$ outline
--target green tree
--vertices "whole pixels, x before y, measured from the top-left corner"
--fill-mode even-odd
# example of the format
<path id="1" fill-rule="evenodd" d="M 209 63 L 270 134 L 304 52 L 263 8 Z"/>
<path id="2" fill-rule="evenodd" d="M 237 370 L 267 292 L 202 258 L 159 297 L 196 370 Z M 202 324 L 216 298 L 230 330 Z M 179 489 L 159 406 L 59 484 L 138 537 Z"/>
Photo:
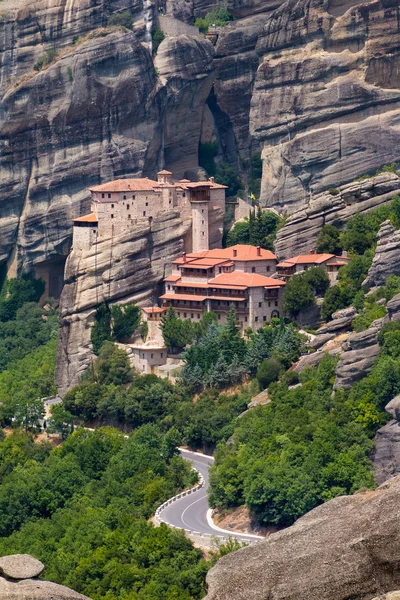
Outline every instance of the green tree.
<path id="1" fill-rule="evenodd" d="M 270 384 L 278 379 L 280 374 L 282 370 L 282 366 L 280 362 L 275 359 L 271 358 L 269 359 L 265 359 L 260 365 L 257 371 L 257 379 L 262 389 L 267 388 Z"/>
<path id="2" fill-rule="evenodd" d="M 93 348 L 93 352 L 98 355 L 102 346 L 105 341 L 111 341 L 111 312 L 107 303 L 103 302 L 96 308 L 95 321 L 91 331 L 91 340 Z"/>
<path id="3" fill-rule="evenodd" d="M 133 19 L 131 13 L 128 11 L 124 11 L 120 13 L 115 13 L 111 15 L 108 19 L 108 26 L 122 26 L 128 29 L 133 30 Z"/>
<path id="4" fill-rule="evenodd" d="M 111 306 L 111 313 L 113 328 L 113 338 L 121 342 L 129 339 L 140 324 L 141 316 L 140 308 L 134 304 L 129 304 L 124 306 L 117 305 Z"/>
<path id="5" fill-rule="evenodd" d="M 129 383 L 132 379 L 132 374 L 128 357 L 126 353 L 123 349 L 119 348 L 112 342 L 106 342 L 102 345 L 96 365 L 95 372 L 97 381 L 101 384 L 107 385 L 112 384 L 119 385 Z"/>
<path id="6" fill-rule="evenodd" d="M 304 280 L 308 283 L 317 295 L 324 295 L 328 288 L 329 288 L 330 282 L 328 274 L 325 268 L 320 266 L 310 267 L 312 268 L 307 269 L 303 275 Z"/>
<path id="7" fill-rule="evenodd" d="M 69 434 L 73 432 L 74 429 L 73 416 L 70 412 L 66 410 L 63 404 L 53 404 L 50 410 L 51 412 L 51 417 L 47 424 L 47 432 L 60 434 L 63 440 L 67 438 Z"/>
<path id="8" fill-rule="evenodd" d="M 331 224 L 327 224 L 322 227 L 318 235 L 316 242 L 316 251 L 319 253 L 327 253 L 336 255 L 341 253 L 342 249 L 340 239 L 340 233 L 337 227 Z"/>
<path id="9" fill-rule="evenodd" d="M 227 197 L 234 196 L 238 191 L 241 187 L 242 184 L 239 176 L 234 168 L 226 162 L 222 162 L 215 175 L 215 181 L 220 184 L 227 186 Z"/>
<path id="10" fill-rule="evenodd" d="M 152 42 L 153 46 L 152 53 L 153 51 L 153 56 L 156 54 L 161 43 L 165 38 L 165 34 L 164 33 L 161 29 L 157 28 L 153 30 L 152 35 Z"/>
<path id="11" fill-rule="evenodd" d="M 284 302 L 283 306 L 285 311 L 294 317 L 296 317 L 301 311 L 310 307 L 315 301 L 312 288 L 306 279 L 303 274 L 297 274 L 290 278 L 285 287 L 284 296 Z"/>
<path id="12" fill-rule="evenodd" d="M 183 321 L 177 317 L 175 309 L 171 306 L 170 306 L 161 318 L 161 326 L 164 342 L 168 349 L 181 351 L 187 344 L 191 342 L 193 335 L 193 328 L 190 320 Z"/>

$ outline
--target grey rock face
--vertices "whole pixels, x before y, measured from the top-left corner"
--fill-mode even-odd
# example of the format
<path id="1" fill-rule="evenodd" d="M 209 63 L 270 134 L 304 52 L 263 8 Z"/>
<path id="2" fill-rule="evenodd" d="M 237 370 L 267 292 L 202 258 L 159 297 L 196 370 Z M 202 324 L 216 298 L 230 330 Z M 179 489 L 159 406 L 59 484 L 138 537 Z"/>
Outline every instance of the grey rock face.
<path id="1" fill-rule="evenodd" d="M 319 231 L 324 224 L 331 224 L 341 228 L 356 212 L 365 213 L 374 208 L 389 203 L 394 195 L 400 192 L 400 179 L 396 174 L 385 173 L 375 177 L 339 187 L 339 194 L 334 195 L 325 192 L 311 198 L 304 207 L 294 212 L 287 220 L 283 228 L 279 230 L 275 244 L 275 250 L 280 258 L 286 258 L 307 252 L 314 247 Z"/>
<path id="2" fill-rule="evenodd" d="M 0 577 L 0 600 L 91 600 L 84 596 L 66 587 L 51 582 L 28 579 L 20 581 L 12 581 Z"/>
<path id="3" fill-rule="evenodd" d="M 0 557 L 0 573 L 6 577 L 14 579 L 28 579 L 39 576 L 44 571 L 44 565 L 38 560 L 27 554 L 19 554 L 15 555 Z"/>
<path id="4" fill-rule="evenodd" d="M 343 350 L 336 368 L 336 377 L 334 385 L 334 389 L 342 388 L 347 389 L 355 382 L 366 376 L 370 371 L 376 358 L 379 354 L 380 348 L 378 341 L 378 334 L 384 323 L 384 318 L 374 321 L 367 330 L 352 335 L 343 343 Z"/>
<path id="5" fill-rule="evenodd" d="M 366 600 L 400 587 L 400 519 L 399 507 L 400 477 L 387 482 L 377 490 L 346 497 L 339 497 L 318 507 L 297 521 L 292 527 L 272 535 L 263 541 L 223 557 L 207 574 L 208 591 L 207 600 L 264 600 L 269 597 L 278 600 L 346 600 L 350 598 Z"/>
<path id="6" fill-rule="evenodd" d="M 351 307 L 342 311 L 338 311 L 332 315 L 333 320 L 328 322 L 327 324 L 321 327 L 317 331 L 317 336 L 329 334 L 333 334 L 338 335 L 339 333 L 348 331 L 351 326 L 352 322 L 357 315 L 355 308 Z"/>
<path id="7" fill-rule="evenodd" d="M 388 302 L 386 307 L 387 311 L 387 320 L 394 321 L 400 319 L 400 294 L 398 294 L 395 296 Z"/>
<path id="8" fill-rule="evenodd" d="M 385 481 L 400 474 L 400 423 L 396 421 L 391 421 L 383 427 L 378 430 L 375 436 L 375 447 L 373 460 L 376 484 L 381 484 Z"/>
<path id="9" fill-rule="evenodd" d="M 391 415 L 394 419 L 399 420 L 400 420 L 400 395 L 398 395 L 392 399 L 385 407 L 385 411 Z"/>
<path id="10" fill-rule="evenodd" d="M 374 600 L 400 600 L 400 591 L 393 591 L 395 592 L 390 592 L 388 593 L 373 599 Z"/>
<path id="11" fill-rule="evenodd" d="M 363 285 L 371 287 L 384 285 L 387 277 L 390 275 L 400 275 L 400 261 L 398 260 L 400 249 L 400 231 L 395 231 L 389 220 L 385 221 L 381 226 L 377 236 L 377 245 L 373 261 Z"/>

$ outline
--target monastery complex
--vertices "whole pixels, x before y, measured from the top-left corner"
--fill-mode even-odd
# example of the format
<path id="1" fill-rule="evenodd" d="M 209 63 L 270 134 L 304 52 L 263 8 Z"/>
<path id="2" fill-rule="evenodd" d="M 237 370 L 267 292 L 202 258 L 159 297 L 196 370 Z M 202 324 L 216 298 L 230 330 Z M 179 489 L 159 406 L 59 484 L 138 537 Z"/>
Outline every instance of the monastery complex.
<path id="1" fill-rule="evenodd" d="M 208 181 L 194 182 L 185 179 L 174 183 L 171 172 L 163 170 L 158 173 L 157 181 L 146 178 L 116 180 L 90 188 L 92 196 L 91 213 L 73 220 L 73 250 L 85 252 L 100 240 L 122 233 L 137 223 L 151 223 L 152 219 L 167 212 L 178 211 L 182 220 L 191 221 L 190 252 L 185 252 L 170 265 L 166 265 L 167 276 L 164 280 L 164 292 L 159 299 L 159 306 L 142 308 L 142 319 L 148 323 L 148 336 L 144 342 L 140 337 L 127 346 L 133 366 L 143 373 L 167 374 L 167 349 L 164 344 L 160 324 L 162 315 L 171 305 L 180 318 L 199 322 L 204 312 L 216 312 L 218 325 L 226 323 L 230 306 L 234 303 L 238 324 L 243 332 L 248 326 L 255 330 L 263 326 L 273 318 L 282 316 L 283 293 L 287 280 L 296 273 L 300 273 L 313 266 L 321 266 L 326 269 L 332 284 L 336 283 L 337 271 L 350 260 L 345 256 L 338 257 L 330 254 L 316 254 L 311 250 L 309 254 L 290 258 L 279 263 L 277 256 L 268 250 L 249 245 L 238 245 L 227 248 L 210 248 L 210 239 L 222 239 L 222 231 L 216 236 L 210 225 L 209 213 L 216 207 L 225 212 L 225 186 L 217 184 L 212 177 Z"/>

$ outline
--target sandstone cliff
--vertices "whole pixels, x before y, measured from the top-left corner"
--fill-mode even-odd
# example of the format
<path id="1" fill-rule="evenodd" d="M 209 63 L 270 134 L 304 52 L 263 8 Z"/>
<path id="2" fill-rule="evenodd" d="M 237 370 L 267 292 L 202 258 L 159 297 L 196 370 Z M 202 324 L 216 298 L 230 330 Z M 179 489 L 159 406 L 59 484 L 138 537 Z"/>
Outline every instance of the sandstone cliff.
<path id="1" fill-rule="evenodd" d="M 400 540 L 399 511 L 400 477 L 395 477 L 374 491 L 339 497 L 320 506 L 301 518 L 290 528 L 272 535 L 264 541 L 223 557 L 207 575 L 208 590 L 207 600 L 264 600 L 269 597 L 278 600 L 349 600 L 368 600 L 392 590 L 400 589 Z"/>

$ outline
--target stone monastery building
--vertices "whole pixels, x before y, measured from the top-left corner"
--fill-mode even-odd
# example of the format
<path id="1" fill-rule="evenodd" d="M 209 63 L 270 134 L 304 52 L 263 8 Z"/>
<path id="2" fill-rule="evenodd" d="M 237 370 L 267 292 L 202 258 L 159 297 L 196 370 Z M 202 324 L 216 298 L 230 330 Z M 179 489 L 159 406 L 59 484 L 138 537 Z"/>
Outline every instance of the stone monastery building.
<path id="1" fill-rule="evenodd" d="M 192 251 L 208 250 L 210 237 L 214 235 L 210 235 L 209 212 L 210 208 L 219 207 L 225 213 L 225 186 L 215 183 L 213 178 L 200 182 L 194 182 L 184 179 L 177 182 L 172 182 L 172 173 L 164 170 L 159 172 L 157 182 L 148 178 L 120 179 L 90 188 L 92 195 L 91 214 L 74 219 L 73 236 L 73 249 L 87 250 L 99 239 L 122 233 L 134 224 L 145 221 L 151 223 L 152 219 L 166 212 L 179 211 L 182 220 L 192 220 Z"/>
<path id="2" fill-rule="evenodd" d="M 224 249 L 217 249 L 185 254 L 172 263 L 172 274 L 165 279 L 165 294 L 160 297 L 164 307 L 171 305 L 176 309 L 178 316 L 184 319 L 188 318 L 194 321 L 200 320 L 204 312 L 212 311 L 216 313 L 219 323 L 225 323 L 231 303 L 235 305 L 237 317 L 242 331 L 249 326 L 256 330 L 264 325 L 273 318 L 281 315 L 282 293 L 286 282 L 272 277 L 276 271 L 277 258 L 272 252 L 251 245 L 237 245 Z"/>

